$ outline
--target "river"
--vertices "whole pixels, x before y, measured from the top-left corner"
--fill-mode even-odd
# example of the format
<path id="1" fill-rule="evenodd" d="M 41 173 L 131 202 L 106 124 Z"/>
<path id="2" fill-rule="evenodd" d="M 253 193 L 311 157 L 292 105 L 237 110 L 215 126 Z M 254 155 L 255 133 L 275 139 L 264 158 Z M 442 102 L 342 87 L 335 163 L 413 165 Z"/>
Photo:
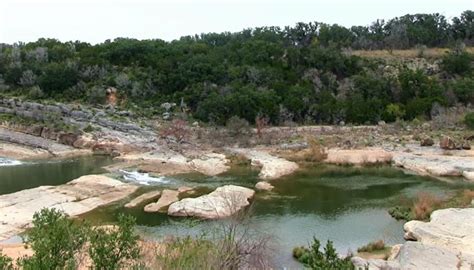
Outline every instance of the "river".
<path id="1" fill-rule="evenodd" d="M 422 191 L 443 195 L 460 188 L 464 188 L 466 184 L 453 184 L 426 177 L 411 175 L 387 166 L 362 168 L 319 165 L 306 168 L 294 174 L 272 182 L 276 188 L 271 192 L 258 192 L 253 202 L 247 221 L 253 229 L 270 237 L 273 260 L 277 265 L 294 268 L 299 266 L 291 257 L 292 247 L 309 244 L 313 236 L 324 242 L 328 239 L 332 240 L 339 253 L 348 253 L 371 241 L 382 239 L 388 244 L 403 243 L 403 222 L 394 220 L 387 212 L 387 208 L 397 204 L 403 197 L 411 197 Z M 57 185 L 65 183 L 82 175 L 105 172 L 101 167 L 112 163 L 112 159 L 104 157 L 87 157 L 63 161 L 33 162 L 19 163 L 3 159 L 0 163 L 0 195 L 42 185 Z M 123 202 L 90 212 L 84 217 L 96 225 L 114 221 L 118 212 L 126 212 L 135 216 L 138 224 L 137 229 L 142 236 L 149 239 L 160 239 L 167 235 L 199 235 L 218 225 L 217 221 L 191 221 L 185 218 L 172 218 L 165 214 L 145 213 L 142 208 L 124 209 Z M 233 169 L 221 176 L 211 177 L 193 174 L 157 178 L 133 172 L 111 175 L 126 181 L 133 181 L 142 186 L 142 192 L 154 189 L 173 188 L 185 185 L 197 187 L 199 193 L 205 193 L 220 185 L 231 184 L 253 187 L 258 180 L 258 171 L 247 167 Z"/>

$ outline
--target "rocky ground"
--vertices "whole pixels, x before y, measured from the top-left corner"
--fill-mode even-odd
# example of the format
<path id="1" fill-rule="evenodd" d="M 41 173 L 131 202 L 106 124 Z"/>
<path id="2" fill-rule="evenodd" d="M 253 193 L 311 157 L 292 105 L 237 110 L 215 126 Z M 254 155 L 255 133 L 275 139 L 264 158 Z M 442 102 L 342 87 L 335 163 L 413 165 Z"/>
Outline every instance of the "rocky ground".
<path id="1" fill-rule="evenodd" d="M 474 150 L 470 150 L 471 132 L 455 126 L 441 126 L 442 120 L 434 120 L 428 123 L 399 123 L 388 125 L 383 123 L 373 126 L 328 126 L 276 127 L 266 128 L 261 136 L 256 136 L 254 129 L 235 138 L 223 128 L 188 126 L 185 140 L 178 143 L 173 137 L 161 136 L 155 120 L 141 119 L 126 111 L 118 111 L 113 108 L 93 109 L 77 105 L 59 104 L 41 104 L 12 99 L 0 99 L 0 115 L 10 116 L 0 124 L 0 156 L 18 159 L 30 159 L 74 156 L 95 153 L 115 155 L 117 163 L 108 167 L 111 172 L 132 167 L 141 171 L 161 175 L 196 172 L 211 176 L 227 172 L 236 161 L 243 160 L 260 169 L 259 177 L 264 181 L 258 183 L 255 188 L 263 191 L 272 189 L 271 181 L 293 173 L 309 161 L 345 165 L 390 164 L 418 174 L 434 176 L 440 178 L 456 176 L 468 181 L 474 181 Z M 389 261 L 354 259 L 357 265 L 369 264 L 371 269 L 383 269 L 387 267 L 395 269 L 431 269 L 438 265 L 448 266 L 461 264 L 461 269 L 468 269 L 474 255 L 473 238 L 474 234 L 472 210 L 447 209 L 434 212 L 430 223 L 410 222 L 405 226 L 409 240 L 414 240 L 394 249 L 392 257 Z M 0 241 L 20 232 L 30 224 L 33 213 L 44 207 L 60 208 L 73 217 L 98 207 L 127 197 L 136 191 L 137 187 L 102 176 L 84 176 L 65 185 L 54 187 L 40 187 L 11 194 L 0 196 Z M 168 190 L 136 196 L 126 207 L 143 207 L 149 211 L 163 211 L 175 216 L 193 216 L 203 218 L 219 218 L 228 216 L 247 206 L 255 190 L 236 186 L 226 186 L 199 197 L 181 199 L 180 194 L 189 190 Z M 59 122 L 75 127 L 75 131 L 53 128 L 45 124 L 52 113 Z M 317 140 L 317 150 L 311 142 Z M 30 119 L 27 124 L 24 119 Z"/>

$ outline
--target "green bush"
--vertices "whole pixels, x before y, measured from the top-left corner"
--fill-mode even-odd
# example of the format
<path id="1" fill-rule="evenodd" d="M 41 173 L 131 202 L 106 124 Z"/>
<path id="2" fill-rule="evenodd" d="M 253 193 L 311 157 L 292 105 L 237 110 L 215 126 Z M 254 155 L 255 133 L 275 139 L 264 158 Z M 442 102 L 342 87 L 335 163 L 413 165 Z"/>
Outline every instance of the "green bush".
<path id="1" fill-rule="evenodd" d="M 117 227 L 112 227 L 104 228 L 100 227 L 96 228 L 91 231 L 89 247 L 89 254 L 93 262 L 94 269 L 107 270 L 121 269 L 128 264 L 132 263 L 139 257 L 140 253 L 138 245 L 138 236 L 134 234 L 135 218 L 121 214 L 118 217 L 118 223 Z"/>
<path id="2" fill-rule="evenodd" d="M 12 259 L 6 256 L 0 251 L 0 270 L 13 270 L 13 264 Z"/>
<path id="3" fill-rule="evenodd" d="M 443 70 L 451 74 L 464 75 L 470 74 L 471 73 L 473 69 L 472 65 L 473 57 L 472 55 L 466 52 L 453 52 L 448 54 L 443 58 L 442 65 L 441 65 Z"/>
<path id="4" fill-rule="evenodd" d="M 411 207 L 400 206 L 397 206 L 390 208 L 388 211 L 391 216 L 397 220 L 404 220 L 408 221 L 413 219 L 412 215 L 412 211 Z"/>
<path id="5" fill-rule="evenodd" d="M 77 254 L 87 239 L 87 227 L 76 224 L 71 220 L 62 212 L 58 210 L 45 208 L 33 215 L 33 227 L 27 232 L 25 242 L 31 247 L 34 252 L 33 256 L 22 259 L 19 263 L 24 269 L 56 269 L 73 268 L 77 265 L 73 255 Z"/>
<path id="6" fill-rule="evenodd" d="M 470 112 L 472 113 L 467 113 L 464 118 L 464 122 L 469 129 L 474 130 L 474 112 Z"/>
<path id="7" fill-rule="evenodd" d="M 350 269 L 355 269 L 355 268 L 351 261 L 351 255 L 347 256 L 344 258 L 340 258 L 337 253 L 333 246 L 332 242 L 328 240 L 325 247 L 323 251 L 320 250 L 320 244 L 319 239 L 313 238 L 313 242 L 309 248 L 301 247 L 297 247 L 293 249 L 293 255 L 299 262 L 303 263 L 305 267 L 312 269 L 339 269 L 343 270 Z"/>

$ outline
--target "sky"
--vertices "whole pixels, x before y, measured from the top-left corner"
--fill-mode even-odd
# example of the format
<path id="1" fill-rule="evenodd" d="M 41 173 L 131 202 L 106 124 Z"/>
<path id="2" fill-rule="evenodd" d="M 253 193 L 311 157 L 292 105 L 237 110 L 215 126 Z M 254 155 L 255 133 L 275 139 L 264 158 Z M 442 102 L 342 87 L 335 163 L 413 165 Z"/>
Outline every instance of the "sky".
<path id="1" fill-rule="evenodd" d="M 245 28 L 263 26 L 280 26 L 293 25 L 298 22 L 308 22 L 315 21 L 340 24 L 348 27 L 354 25 L 368 25 L 376 19 L 388 19 L 410 13 L 441 13 L 449 19 L 460 14 L 463 10 L 474 9 L 474 0 L 197 0 L 193 1 L 189 0 L 0 0 L 0 43 L 29 42 L 42 38 L 54 38 L 64 41 L 77 40 L 89 42 L 94 44 L 119 37 L 143 39 L 161 39 L 169 41 L 183 36 L 210 32 L 239 31 Z"/>

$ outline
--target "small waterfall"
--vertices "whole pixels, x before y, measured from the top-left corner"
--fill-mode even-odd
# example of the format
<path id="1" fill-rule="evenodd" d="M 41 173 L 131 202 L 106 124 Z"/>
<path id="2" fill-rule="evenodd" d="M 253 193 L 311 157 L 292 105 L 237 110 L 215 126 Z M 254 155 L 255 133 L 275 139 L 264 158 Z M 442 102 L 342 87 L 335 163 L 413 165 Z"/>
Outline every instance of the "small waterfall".
<path id="1" fill-rule="evenodd" d="M 131 172 L 123 170 L 119 171 L 123 174 L 123 178 L 128 181 L 135 182 L 136 182 L 142 185 L 164 184 L 166 184 L 170 182 L 170 180 L 165 178 L 166 177 L 153 177 L 151 176 L 147 173 L 142 173 L 135 171 L 131 171 Z"/>
<path id="2" fill-rule="evenodd" d="M 0 157 L 0 167 L 5 166 L 15 166 L 23 164 L 23 162 L 16 160 L 5 158 Z"/>

